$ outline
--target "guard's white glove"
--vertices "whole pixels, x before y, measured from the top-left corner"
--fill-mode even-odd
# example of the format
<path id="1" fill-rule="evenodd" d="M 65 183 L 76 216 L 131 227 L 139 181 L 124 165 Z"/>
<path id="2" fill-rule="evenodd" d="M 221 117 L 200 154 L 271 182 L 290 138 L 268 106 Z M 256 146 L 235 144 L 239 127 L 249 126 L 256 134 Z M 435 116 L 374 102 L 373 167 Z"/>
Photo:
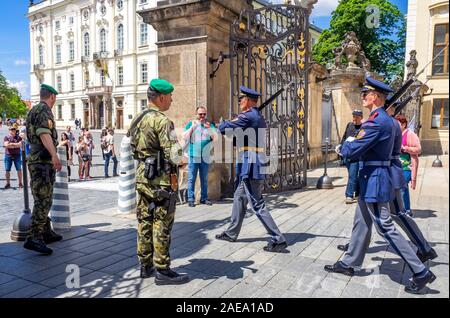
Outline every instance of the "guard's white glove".
<path id="1" fill-rule="evenodd" d="M 343 145 L 338 145 L 335 147 L 335 151 L 338 155 L 342 156 L 341 152 L 342 146 Z"/>
<path id="2" fill-rule="evenodd" d="M 346 139 L 346 142 L 353 142 L 357 139 L 354 137 L 350 137 Z"/>

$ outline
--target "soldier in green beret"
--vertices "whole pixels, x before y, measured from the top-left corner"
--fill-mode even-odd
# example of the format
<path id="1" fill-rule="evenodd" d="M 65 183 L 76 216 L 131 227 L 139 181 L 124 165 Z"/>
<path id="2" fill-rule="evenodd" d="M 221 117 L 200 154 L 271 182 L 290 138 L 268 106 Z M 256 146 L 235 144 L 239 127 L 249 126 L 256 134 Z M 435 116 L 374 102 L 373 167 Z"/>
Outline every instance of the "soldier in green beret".
<path id="1" fill-rule="evenodd" d="M 40 103 L 32 108 L 27 117 L 26 123 L 27 127 L 27 137 L 30 144 L 30 153 L 27 159 L 30 176 L 30 184 L 34 202 L 32 218 L 31 232 L 24 245 L 24 248 L 48 255 L 52 254 L 52 249 L 48 248 L 46 244 L 62 240 L 62 236 L 55 233 L 52 228 L 48 215 L 52 204 L 53 190 L 55 179 L 55 172 L 61 170 L 61 163 L 57 155 L 56 148 L 58 144 L 58 139 L 52 108 L 55 104 L 58 93 L 54 88 L 43 83 L 40 88 Z"/>
<path id="2" fill-rule="evenodd" d="M 148 90 L 149 108 L 141 113 L 132 121 L 128 135 L 130 136 L 133 156 L 139 163 L 136 173 L 136 184 L 138 195 L 137 211 L 138 225 L 138 241 L 137 252 L 141 267 L 141 278 L 149 278 L 156 269 L 155 280 L 156 285 L 175 284 L 183 284 L 189 282 L 189 277 L 175 272 L 170 269 L 171 260 L 169 253 L 171 238 L 171 233 L 174 221 L 177 196 L 177 167 L 184 164 L 182 150 L 176 135 L 173 122 L 163 113 L 171 108 L 173 85 L 164 80 L 156 79 L 151 81 Z"/>

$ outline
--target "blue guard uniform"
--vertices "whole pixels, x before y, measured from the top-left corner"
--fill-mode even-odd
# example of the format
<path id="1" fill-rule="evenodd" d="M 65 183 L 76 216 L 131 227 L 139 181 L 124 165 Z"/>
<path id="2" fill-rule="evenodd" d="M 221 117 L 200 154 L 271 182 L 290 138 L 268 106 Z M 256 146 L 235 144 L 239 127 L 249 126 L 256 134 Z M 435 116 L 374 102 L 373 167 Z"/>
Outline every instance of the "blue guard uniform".
<path id="1" fill-rule="evenodd" d="M 356 138 L 349 138 L 344 144 L 341 151 L 344 158 L 352 160 L 360 158 L 360 170 L 359 179 L 361 191 L 355 215 L 355 219 L 348 251 L 340 261 L 333 265 L 326 265 L 324 270 L 352 275 L 355 267 L 360 267 L 363 263 L 365 255 L 370 244 L 372 229 L 372 224 L 374 224 L 379 235 L 383 237 L 393 249 L 405 262 L 413 273 L 412 285 L 406 287 L 405 291 L 416 293 L 428 283 L 434 281 L 435 277 L 422 263 L 408 242 L 395 227 L 390 213 L 389 204 L 395 197 L 395 185 L 392 176 L 391 166 L 396 136 L 397 127 L 382 106 L 371 112 L 369 119 L 362 126 Z M 376 92 L 387 95 L 393 90 L 383 83 L 368 77 L 367 82 L 362 92 Z"/>
<path id="2" fill-rule="evenodd" d="M 265 142 L 267 125 L 265 120 L 261 113 L 256 106 L 242 113 L 235 119 L 231 121 L 224 121 L 219 125 L 219 129 L 222 134 L 232 131 L 235 137 L 235 145 L 239 150 L 238 162 L 236 166 L 236 190 L 234 196 L 231 223 L 226 231 L 216 236 L 216 238 L 233 242 L 238 238 L 246 212 L 247 204 L 250 203 L 252 208 L 272 239 L 264 250 L 272 252 L 282 252 L 287 246 L 285 238 L 277 226 L 268 210 L 262 195 L 263 184 L 266 176 L 264 172 L 266 167 L 265 153 L 266 151 Z M 242 86 L 241 89 L 241 97 L 248 97 L 256 101 L 261 96 L 258 92 Z"/>
<path id="3" fill-rule="evenodd" d="M 389 118 L 392 120 L 395 127 L 395 138 L 393 152 L 392 156 L 391 173 L 395 195 L 394 200 L 390 202 L 390 209 L 391 215 L 394 220 L 402 229 L 418 249 L 418 257 L 423 262 L 437 257 L 435 250 L 430 245 L 423 235 L 417 224 L 411 216 L 406 213 L 403 202 L 403 198 L 400 190 L 408 185 L 404 177 L 402 165 L 400 159 L 402 143 L 402 133 L 401 128 L 398 122 L 394 117 Z"/>

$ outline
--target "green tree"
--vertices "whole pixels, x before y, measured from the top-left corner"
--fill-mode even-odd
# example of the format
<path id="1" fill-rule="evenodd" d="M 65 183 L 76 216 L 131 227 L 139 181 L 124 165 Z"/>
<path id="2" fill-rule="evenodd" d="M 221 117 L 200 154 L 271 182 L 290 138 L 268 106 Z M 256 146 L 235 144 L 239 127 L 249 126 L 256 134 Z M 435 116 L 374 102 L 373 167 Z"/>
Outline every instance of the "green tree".
<path id="1" fill-rule="evenodd" d="M 354 31 L 361 43 L 366 56 L 370 61 L 372 65 L 372 70 L 391 80 L 403 74 L 404 70 L 405 49 L 406 43 L 406 21 L 404 16 L 397 6 L 386 0 L 341 0 L 335 11 L 333 12 L 330 27 L 322 33 L 317 44 L 313 47 L 313 59 L 320 64 L 325 65 L 329 62 L 334 59 L 333 48 L 340 46 L 347 32 Z M 369 10 L 370 6 L 374 6 L 379 10 L 379 14 Z"/>
<path id="2" fill-rule="evenodd" d="M 18 91 L 16 88 L 10 86 L 7 81 L 1 70 L 0 71 L 0 116 L 13 117 L 11 118 L 24 117 L 28 111 L 26 104 L 22 100 Z"/>

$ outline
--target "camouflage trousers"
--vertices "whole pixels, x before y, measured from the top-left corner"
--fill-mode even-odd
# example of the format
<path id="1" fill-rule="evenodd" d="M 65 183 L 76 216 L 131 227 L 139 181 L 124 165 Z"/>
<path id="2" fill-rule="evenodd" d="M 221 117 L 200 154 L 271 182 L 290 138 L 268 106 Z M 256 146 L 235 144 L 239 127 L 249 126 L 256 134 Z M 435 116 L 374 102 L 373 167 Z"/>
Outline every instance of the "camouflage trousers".
<path id="1" fill-rule="evenodd" d="M 161 197 L 160 191 L 169 189 L 157 187 L 153 187 L 146 184 L 137 183 L 138 200 L 137 207 L 138 230 L 137 251 L 138 257 L 141 264 L 149 265 L 153 264 L 156 269 L 166 269 L 170 267 L 170 256 L 169 252 L 171 241 L 171 233 L 175 217 L 175 213 L 169 213 L 168 208 L 168 200 Z"/>
<path id="2" fill-rule="evenodd" d="M 53 190 L 55 179 L 55 173 L 51 164 L 33 164 L 28 166 L 28 169 L 30 173 L 30 182 L 31 190 L 34 200 L 32 215 L 31 235 L 36 238 L 40 238 L 44 232 L 44 228 L 47 222 L 49 213 L 52 205 L 53 194 Z"/>

